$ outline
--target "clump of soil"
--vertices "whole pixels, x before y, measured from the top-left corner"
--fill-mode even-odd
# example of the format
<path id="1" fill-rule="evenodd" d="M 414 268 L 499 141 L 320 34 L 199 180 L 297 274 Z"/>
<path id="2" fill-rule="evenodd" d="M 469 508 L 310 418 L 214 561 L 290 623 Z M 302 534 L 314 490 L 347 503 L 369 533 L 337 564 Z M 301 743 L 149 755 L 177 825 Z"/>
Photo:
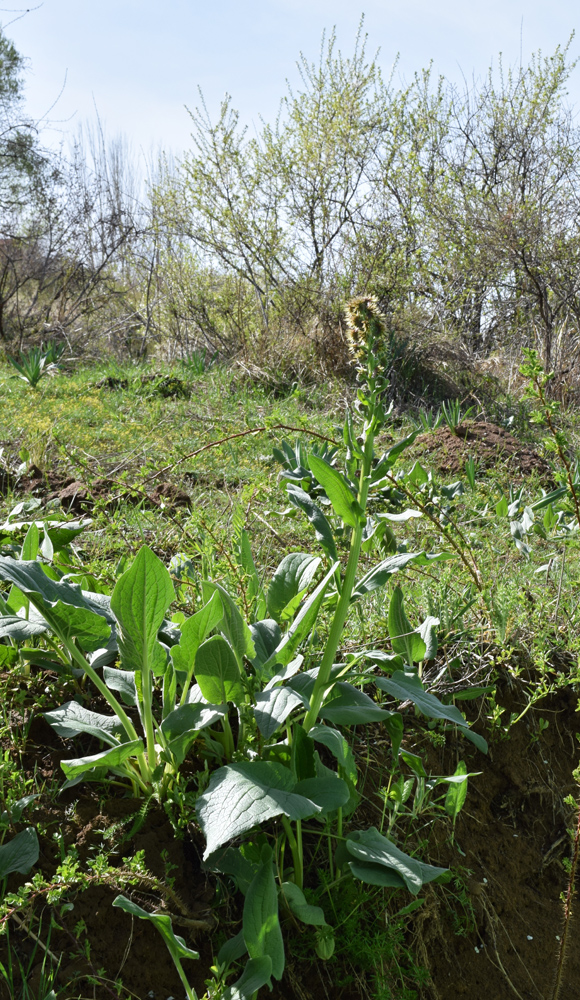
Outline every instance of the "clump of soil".
<path id="1" fill-rule="evenodd" d="M 106 389 L 113 390 L 128 389 L 128 379 L 111 376 L 106 376 L 94 384 L 94 388 L 99 389 Z"/>
<path id="2" fill-rule="evenodd" d="M 1 472 L 0 477 L 0 495 L 12 491 L 41 498 L 47 502 L 59 500 L 63 510 L 69 513 L 81 514 L 89 512 L 97 499 L 109 500 L 113 496 L 138 503 L 145 501 L 156 507 L 162 504 L 168 507 L 190 506 L 191 498 L 185 491 L 174 484 L 166 482 L 155 487 L 150 493 L 139 490 L 134 490 L 105 477 L 96 479 L 89 486 L 82 481 L 70 476 L 66 476 L 56 471 L 43 471 L 33 464 L 25 476 L 17 477 L 8 472 Z"/>
<path id="3" fill-rule="evenodd" d="M 419 447 L 419 458 L 424 456 L 443 473 L 455 475 L 463 472 L 467 458 L 471 456 L 477 461 L 481 469 L 490 468 L 500 463 L 521 478 L 535 472 L 547 482 L 553 481 L 553 473 L 547 461 L 533 449 L 524 445 L 506 430 L 492 423 L 487 422 L 465 421 L 452 430 L 447 426 L 442 426 L 433 432 L 420 435 L 414 444 Z"/>

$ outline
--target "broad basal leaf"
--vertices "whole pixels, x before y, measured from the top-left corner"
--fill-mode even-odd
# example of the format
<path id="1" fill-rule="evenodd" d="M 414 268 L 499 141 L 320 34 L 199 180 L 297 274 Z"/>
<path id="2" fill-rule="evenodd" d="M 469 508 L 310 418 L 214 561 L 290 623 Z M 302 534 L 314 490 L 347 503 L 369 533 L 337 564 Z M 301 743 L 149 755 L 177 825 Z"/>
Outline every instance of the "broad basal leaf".
<path id="1" fill-rule="evenodd" d="M 304 708 L 303 702 L 299 695 L 287 687 L 277 686 L 259 693 L 256 697 L 256 703 L 254 707 L 254 713 L 257 725 L 264 736 L 269 739 L 295 708 L 299 707 Z"/>
<path id="2" fill-rule="evenodd" d="M 59 601 L 45 612 L 52 628 L 57 628 L 60 635 L 72 639 L 76 639 L 83 650 L 92 652 L 106 645 L 111 635 L 111 628 L 104 617 L 85 607 L 72 607 Z"/>
<path id="3" fill-rule="evenodd" d="M 324 745 L 329 749 L 348 778 L 355 784 L 357 780 L 357 770 L 354 756 L 349 743 L 341 733 L 336 729 L 327 725 L 317 724 L 311 728 L 308 735 L 314 740 Z"/>
<path id="4" fill-rule="evenodd" d="M 117 716 L 107 716 L 88 710 L 75 701 L 69 701 L 57 709 L 44 713 L 45 718 L 53 728 L 61 737 L 69 738 L 83 732 L 96 737 L 111 746 L 116 746 L 124 733 L 124 728 Z"/>
<path id="5" fill-rule="evenodd" d="M 39 858 L 39 845 L 36 830 L 32 827 L 28 827 L 13 837 L 7 842 L 0 846 L 0 881 L 13 872 L 27 874 Z"/>
<path id="6" fill-rule="evenodd" d="M 9 638 L 17 642 L 22 642 L 34 636 L 40 635 L 46 632 L 48 627 L 46 622 L 39 615 L 34 621 L 31 614 L 30 620 L 17 616 L 8 616 L 0 617 L 0 638 Z"/>
<path id="7" fill-rule="evenodd" d="M 181 636 L 178 645 L 171 647 L 171 655 L 175 669 L 183 671 L 190 676 L 193 669 L 197 649 L 207 637 L 219 624 L 223 617 L 223 605 L 219 592 L 215 590 L 207 603 L 203 607 L 180 626 Z"/>
<path id="8" fill-rule="evenodd" d="M 105 766 L 112 768 L 122 763 L 130 757 L 143 753 L 144 746 L 142 739 L 121 744 L 114 748 L 109 749 L 101 753 L 80 758 L 61 761 L 61 766 L 67 778 L 74 778 L 93 768 Z"/>
<path id="9" fill-rule="evenodd" d="M 278 664 L 285 666 L 293 659 L 301 643 L 308 637 L 314 626 L 327 589 L 333 579 L 338 563 L 335 563 L 305 603 L 276 649 L 263 665 L 264 669 Z"/>
<path id="10" fill-rule="evenodd" d="M 241 704 L 244 698 L 244 692 L 237 660 L 228 642 L 221 636 L 213 636 L 200 646 L 195 657 L 195 677 L 204 696 L 211 703 L 218 704 L 233 702 L 237 705 Z"/>
<path id="11" fill-rule="evenodd" d="M 227 987 L 221 996 L 221 1000 L 248 1000 L 256 995 L 259 989 L 270 981 L 273 972 L 272 961 L 268 955 L 249 959 L 246 964 L 242 975 L 231 987 Z"/>
<path id="12" fill-rule="evenodd" d="M 223 608 L 223 615 L 219 627 L 231 644 L 240 662 L 245 658 L 252 660 L 256 654 L 250 630 L 233 599 L 221 585 L 213 582 L 203 581 L 202 588 L 205 601 L 209 601 L 214 592 L 219 592 Z"/>
<path id="13" fill-rule="evenodd" d="M 281 638 L 281 634 L 280 627 L 274 619 L 264 619 L 250 626 L 250 629 L 256 653 L 252 663 L 258 669 L 269 660 L 279 645 Z"/>
<path id="14" fill-rule="evenodd" d="M 246 894 L 243 911 L 243 933 L 248 952 L 251 958 L 260 958 L 265 956 L 271 959 L 273 976 L 279 980 L 283 974 L 285 962 L 284 945 L 278 917 L 278 896 L 274 874 L 272 851 L 266 847 L 263 851 L 263 860 Z"/>
<path id="15" fill-rule="evenodd" d="M 345 682 L 339 682 L 334 686 L 332 694 L 328 701 L 324 702 L 319 712 L 320 717 L 338 725 L 353 725 L 385 720 L 392 714 L 378 705 L 365 693 Z"/>
<path id="16" fill-rule="evenodd" d="M 0 556 L 0 580 L 12 583 L 25 594 L 38 595 L 42 601 L 52 605 L 58 602 L 76 607 L 88 607 L 87 603 L 79 587 L 73 586 L 65 582 L 50 579 L 43 570 L 42 565 L 36 561 L 18 561 L 11 558 Z"/>
<path id="17" fill-rule="evenodd" d="M 350 797 L 350 793 L 346 782 L 337 776 L 331 778 L 328 774 L 325 778 L 317 777 L 307 778 L 297 783 L 294 790 L 316 804 L 321 809 L 321 815 L 325 815 L 346 805 Z"/>
<path id="18" fill-rule="evenodd" d="M 108 688 L 120 694 L 123 702 L 133 707 L 139 706 L 135 678 L 135 673 L 132 671 L 118 669 L 105 666 L 103 668 L 103 678 Z"/>
<path id="19" fill-rule="evenodd" d="M 176 598 L 169 573 L 163 563 L 147 546 L 143 546 L 130 567 L 122 575 L 116 583 L 111 600 L 111 608 L 120 626 L 119 647 L 124 668 L 140 672 L 163 673 L 166 661 L 166 654 L 158 642 L 157 634 L 169 605 Z"/>
<path id="20" fill-rule="evenodd" d="M 321 907 L 308 904 L 303 892 L 295 883 L 289 882 L 283 882 L 281 886 L 281 891 L 288 906 L 292 913 L 302 922 L 308 925 L 315 926 L 325 926 L 326 924 L 324 913 Z"/>
<path id="21" fill-rule="evenodd" d="M 283 814 L 292 820 L 303 819 L 321 812 L 321 807 L 303 796 L 294 792 L 295 781 L 291 771 L 282 765 L 272 762 L 257 761 L 238 763 L 219 768 L 211 777 L 208 788 L 197 801 L 197 816 L 207 841 L 204 858 L 208 857 L 223 844 L 274 817 Z"/>
<path id="22" fill-rule="evenodd" d="M 346 843 L 347 850 L 354 858 L 359 859 L 367 864 L 377 865 L 387 869 L 392 869 L 401 877 L 410 892 L 417 894 L 425 883 L 433 880 L 444 873 L 446 869 L 428 865 L 404 853 L 376 829 L 376 828 L 372 827 L 370 829 L 351 833 L 347 836 Z"/>
<path id="23" fill-rule="evenodd" d="M 223 718 L 225 711 L 223 705 L 196 703 L 182 705 L 168 715 L 163 721 L 160 728 L 167 740 L 172 740 L 179 736 L 192 730 L 199 731 Z"/>

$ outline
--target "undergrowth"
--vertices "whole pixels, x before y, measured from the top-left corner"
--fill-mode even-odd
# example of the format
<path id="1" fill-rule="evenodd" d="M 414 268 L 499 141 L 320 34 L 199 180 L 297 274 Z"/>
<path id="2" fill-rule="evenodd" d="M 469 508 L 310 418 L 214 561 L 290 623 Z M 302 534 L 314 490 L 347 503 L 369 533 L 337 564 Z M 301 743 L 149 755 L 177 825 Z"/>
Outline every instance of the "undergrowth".
<path id="1" fill-rule="evenodd" d="M 245 857 L 256 878 L 276 875 L 282 929 L 292 955 L 292 971 L 326 961 L 322 976 L 344 995 L 400 1000 L 423 996 L 430 976 L 411 945 L 415 909 L 386 881 L 379 887 L 345 876 L 356 855 L 335 854 L 336 845 L 348 843 L 349 829 L 370 824 L 412 858 L 429 858 L 435 828 L 454 849 L 455 822 L 475 781 L 464 767 L 453 775 L 432 775 L 427 760 L 448 740 L 444 711 L 460 708 L 490 742 L 509 739 L 512 727 L 527 718 L 536 741 L 553 721 L 541 704 L 563 690 L 578 691 L 578 538 L 574 486 L 575 414 L 559 414 L 559 442 L 569 466 L 553 460 L 553 477 L 521 479 L 501 464 L 481 472 L 474 463 L 453 483 L 413 452 L 418 419 L 382 414 L 379 439 L 383 458 L 401 439 L 410 438 L 368 501 L 358 564 L 359 583 L 381 565 L 394 567 L 347 608 L 329 664 L 342 663 L 342 676 L 385 713 L 398 712 L 391 675 L 411 675 L 446 710 L 430 716 L 420 699 L 412 717 L 405 713 L 405 740 L 397 746 L 396 725 L 362 739 L 362 722 L 340 724 L 356 761 L 357 812 L 335 805 L 324 827 L 277 825 L 266 839 L 250 835 Z M 306 641 L 304 669 L 314 668 L 332 645 L 341 592 L 349 560 L 356 523 L 333 491 L 339 471 L 349 491 L 365 460 L 359 438 L 343 424 L 345 406 L 358 403 L 351 388 L 340 385 L 295 387 L 277 397 L 228 368 L 214 365 L 151 371 L 139 366 L 79 370 L 45 376 L 33 390 L 6 369 L 0 376 L 4 398 L 0 429 L 4 477 L 0 555 L 4 561 L 37 560 L 50 579 L 76 582 L 93 595 L 118 593 L 144 544 L 170 572 L 172 627 L 176 630 L 208 603 L 207 580 L 217 581 L 252 628 L 266 617 L 259 601 L 286 555 L 313 551 L 313 520 L 321 562 L 280 625 L 285 631 L 324 571 L 330 581 Z M 92 705 L 86 680 L 73 673 L 89 649 L 53 630 L 52 638 L 0 638 L 3 759 L 0 768 L 3 801 L 2 846 L 29 830 L 64 851 L 47 817 L 63 779 L 55 768 L 30 765 L 30 733 L 36 719 L 65 702 Z M 177 764 L 168 782 L 155 777 L 155 767 L 174 767 L 166 756 L 142 768 L 137 778 L 116 761 L 107 793 L 122 795 L 127 775 L 132 794 L 156 795 L 181 838 L 196 826 L 196 800 L 212 789 L 212 774 L 263 753 L 263 733 L 250 727 L 247 709 L 259 690 L 253 687 L 245 700 L 232 688 L 224 701 L 238 705 L 230 727 L 216 723 L 190 768 Z M 15 995 L 25 999 L 31 941 L 42 953 L 42 993 L 62 989 L 45 914 L 29 898 L 55 891 L 37 860 L 26 891 L 12 886 L 26 880 L 7 868 L 2 919 L 16 940 L 16 961 L 0 970 Z M 474 934 L 473 910 L 458 856 L 454 880 L 433 887 L 458 936 Z M 217 919 L 236 936 L 249 897 L 242 877 L 220 867 Z M 222 939 L 207 996 L 237 996 L 229 978 L 240 973 L 238 950 Z M 89 490 L 84 510 L 67 513 L 56 500 L 44 504 L 57 476 L 78 478 Z M 30 596 L 4 576 L 1 614 L 28 618 Z M 108 970 L 93 968 L 88 975 L 98 995 L 130 996 Z M 102 880 L 125 892 L 130 880 L 113 852 L 103 859 Z M 169 876 L 143 874 L 171 919 Z M 22 488 L 34 465 L 48 478 L 38 497 L 23 497 Z M 84 891 L 61 867 L 59 906 Z M 279 961 L 274 946 L 251 943 L 248 966 L 264 957 Z M 181 506 L 153 490 L 169 481 L 190 499 Z M 302 780 L 316 781 L 337 762 L 320 750 L 316 775 L 304 770 Z M 154 688 L 154 708 L 174 697 L 172 678 Z M 223 625 L 219 629 L 246 670 L 250 659 Z M 516 710 L 503 707 L 501 693 L 506 682 L 521 700 Z M 530 434 L 520 407 L 510 429 Z M 316 464 L 322 437 L 336 453 Z M 74 763 L 103 749 L 94 737 Z M 298 739 L 288 725 L 278 733 L 278 745 Z M 304 892 L 304 902 L 284 897 L 288 883 Z M 306 708 L 306 739 L 319 709 Z M 143 914 L 134 897 L 133 916 L 151 919 L 151 906 Z M 306 923 L 304 906 L 325 911 Z M 419 428 L 429 433 L 437 422 L 425 417 Z M 285 750 L 269 759 L 286 768 Z M 478 771 L 476 755 L 470 754 L 469 773 Z M 67 521 L 73 537 L 56 535 Z M 311 503 L 330 526 L 332 542 Z M 258 678 L 267 658 L 249 671 Z M 381 453 L 374 451 L 372 466 L 380 469 Z M 328 698 L 330 674 L 319 695 Z M 186 458 L 212 441 L 223 442 Z M 337 780 L 349 777 L 341 763 Z M 437 562 L 442 551 L 455 557 Z"/>

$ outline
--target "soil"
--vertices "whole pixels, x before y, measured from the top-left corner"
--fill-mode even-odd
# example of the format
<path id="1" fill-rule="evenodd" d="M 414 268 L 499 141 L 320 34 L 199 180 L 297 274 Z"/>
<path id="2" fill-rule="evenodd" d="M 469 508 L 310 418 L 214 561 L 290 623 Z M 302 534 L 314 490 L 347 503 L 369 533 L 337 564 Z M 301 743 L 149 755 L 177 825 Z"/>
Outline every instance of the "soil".
<path id="1" fill-rule="evenodd" d="M 165 482 L 148 491 L 134 489 L 106 478 L 99 478 L 91 482 L 90 486 L 82 481 L 55 471 L 44 471 L 33 465 L 26 474 L 18 478 L 6 471 L 0 472 L 0 495 L 12 491 L 41 498 L 46 502 L 58 500 L 65 512 L 77 514 L 89 513 L 97 500 L 109 500 L 122 498 L 135 504 L 144 502 L 152 507 L 166 506 L 170 507 L 191 506 L 191 496 L 180 487 L 170 482 Z"/>
<path id="2" fill-rule="evenodd" d="M 578 790 L 571 775 L 577 764 L 579 721 L 574 693 L 567 689 L 528 712 L 506 735 L 500 730 L 490 734 L 479 721 L 474 726 L 491 740 L 487 757 L 448 730 L 444 747 L 432 746 L 411 709 L 405 722 L 408 744 L 417 753 L 417 738 L 431 774 L 452 774 L 460 758 L 478 775 L 469 780 L 468 798 L 456 824 L 455 842 L 451 844 L 449 820 L 436 820 L 428 825 L 429 842 L 421 846 L 421 856 L 430 863 L 453 867 L 456 879 L 446 886 L 427 886 L 424 906 L 411 917 L 407 940 L 430 975 L 429 984 L 405 995 L 420 1000 L 455 1000 L 459 995 L 480 1000 L 550 1000 L 563 922 L 561 895 L 567 888 L 566 862 L 572 853 L 568 829 L 575 825 L 574 811 L 563 800 Z M 192 825 L 178 838 L 164 810 L 151 806 L 138 830 L 139 800 L 121 797 L 101 798 L 98 786 L 84 784 L 55 796 L 44 795 L 26 819 L 42 829 L 39 870 L 50 877 L 60 859 L 59 834 L 66 849 L 74 845 L 82 862 L 103 847 L 110 850 L 113 865 L 143 849 L 148 870 L 160 878 L 172 877 L 181 902 L 174 928 L 200 953 L 200 961 L 184 963 L 192 984 L 202 997 L 217 937 L 227 923 L 228 937 L 238 932 L 241 902 L 222 885 L 218 912 L 221 927 L 216 929 L 212 908 L 216 886 L 201 869 L 202 838 Z M 67 897 L 75 908 L 61 913 L 48 943 L 52 952 L 63 955 L 60 979 L 63 984 L 79 975 L 78 986 L 70 985 L 67 1000 L 90 996 L 102 1000 L 116 995 L 112 983 L 120 977 L 127 995 L 142 1000 L 182 1000 L 183 989 L 155 928 L 111 906 L 118 888 L 95 886 Z M 371 1000 L 377 993 L 365 971 L 347 987 L 335 987 L 335 961 L 310 963 L 293 955 L 290 940 L 286 975 L 271 995 L 273 1000 L 317 1000 L 324 995 L 335 1000 Z M 37 768 L 49 787 L 62 758 L 71 755 L 70 742 L 60 739 L 40 716 L 33 721 L 22 765 L 29 775 Z M 369 740 L 377 748 L 375 760 L 366 771 L 363 806 L 355 818 L 357 827 L 379 822 L 371 805 L 375 789 L 383 783 L 390 750 L 379 726 Z M 580 979 L 580 914 L 572 916 L 561 1000 L 577 998 Z M 123 891 L 144 908 L 176 913 L 176 908 L 143 885 Z M 526 705 L 521 693 L 507 679 L 497 696 L 508 716 Z M 10 944 L 23 961 L 33 953 L 34 941 L 11 921 Z M 28 981 L 31 987 L 40 976 L 41 954 Z M 82 753 L 95 753 L 98 744 L 87 737 Z M 6 963 L 6 938 L 0 938 L 0 961 Z M 407 902 L 398 895 L 392 899 L 393 913 Z M 48 927 L 47 913 L 37 903 L 35 917 L 44 913 L 43 929 Z M 539 715 L 550 722 L 538 737 Z M 22 876 L 12 876 L 11 889 L 22 882 Z M 90 942 L 89 961 L 82 951 L 86 941 Z M 98 975 L 95 986 L 88 983 L 89 975 Z M 359 748 L 368 760 L 368 743 Z M 0 1000 L 13 999 L 0 989 Z"/>
<path id="3" fill-rule="evenodd" d="M 533 449 L 524 445 L 506 430 L 490 422 L 465 421 L 452 430 L 447 426 L 442 426 L 432 432 L 420 435 L 415 442 L 419 459 L 424 456 L 443 473 L 455 475 L 464 472 L 465 462 L 469 456 L 473 457 L 481 469 L 491 468 L 500 463 L 512 472 L 518 480 L 533 473 L 537 474 L 548 483 L 552 483 L 553 473 L 547 461 Z"/>
<path id="4" fill-rule="evenodd" d="M 569 885 L 565 866 L 571 856 L 571 838 L 568 831 L 576 826 L 576 813 L 563 800 L 579 792 L 571 773 L 578 764 L 577 734 L 580 729 L 575 696 L 569 689 L 545 701 L 502 738 L 493 738 L 487 758 L 471 748 L 448 745 L 440 756 L 429 761 L 431 773 L 452 774 L 460 754 L 470 770 L 483 772 L 470 780 L 467 802 L 457 821 L 454 846 L 450 846 L 448 828 L 433 829 L 431 843 L 440 842 L 440 849 L 430 848 L 430 862 L 459 867 L 473 910 L 473 927 L 461 911 L 458 888 L 442 899 L 440 890 L 430 888 L 413 930 L 418 954 L 432 975 L 432 984 L 419 995 L 426 1000 L 456 1000 L 456 996 L 502 1000 L 512 996 L 527 1000 L 552 1000 L 564 915 L 562 897 Z M 575 1000 L 580 993 L 580 912 L 572 913 L 560 1000 Z M 507 689 L 498 700 L 506 707 L 506 714 L 522 711 L 524 702 Z M 538 716 L 550 722 L 538 737 Z"/>

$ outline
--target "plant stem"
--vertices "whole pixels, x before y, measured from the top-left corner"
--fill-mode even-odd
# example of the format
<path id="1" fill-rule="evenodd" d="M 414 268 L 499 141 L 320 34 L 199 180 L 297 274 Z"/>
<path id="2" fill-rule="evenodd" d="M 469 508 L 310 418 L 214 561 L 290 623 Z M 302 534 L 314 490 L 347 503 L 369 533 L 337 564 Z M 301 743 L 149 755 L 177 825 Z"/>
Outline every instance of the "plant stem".
<path id="1" fill-rule="evenodd" d="M 155 749 L 155 742 L 154 727 L 152 711 L 152 685 L 151 670 L 148 662 L 143 662 L 141 676 L 142 681 L 141 685 L 143 718 L 146 737 L 148 766 L 151 770 L 155 768 L 157 763 L 157 753 Z"/>
<path id="2" fill-rule="evenodd" d="M 226 757 L 228 760 L 232 759 L 235 747 L 234 746 L 233 734 L 232 732 L 228 714 L 226 713 L 222 720 L 223 731 L 226 738 L 227 747 L 226 748 Z"/>
<path id="3" fill-rule="evenodd" d="M 186 993 L 188 1000 L 199 1000 L 193 987 L 190 986 L 180 961 L 178 958 L 174 957 L 173 960 L 179 976 Z"/>
<path id="4" fill-rule="evenodd" d="M 105 699 L 119 719 L 125 730 L 126 734 L 131 741 L 138 740 L 139 737 L 130 719 L 120 704 L 97 673 L 87 661 L 77 648 L 72 640 L 62 634 L 53 621 L 51 627 L 67 650 L 72 659 L 76 661 Z M 147 791 L 147 783 L 151 778 L 150 771 L 143 753 L 137 755 L 142 777 L 135 775 L 143 791 Z M 38 610 L 46 617 L 47 611 L 45 606 L 39 606 Z M 30 600 L 34 603 L 33 594 Z"/>
<path id="5" fill-rule="evenodd" d="M 315 723 L 326 693 L 332 668 L 350 605 L 351 596 L 354 587 L 359 560 L 364 523 L 362 514 L 352 532 L 350 550 L 340 597 L 335 613 L 312 694 L 309 708 L 303 723 L 304 730 L 308 733 Z M 374 448 L 375 423 L 372 419 L 366 429 L 363 460 L 360 476 L 357 500 L 364 515 L 366 508 Z"/>
<path id="6" fill-rule="evenodd" d="M 284 814 L 281 818 L 287 837 L 291 849 L 294 867 L 294 882 L 301 890 L 303 886 L 303 856 L 302 833 L 301 820 L 296 820 L 296 836 L 295 836 L 290 822 Z"/>

